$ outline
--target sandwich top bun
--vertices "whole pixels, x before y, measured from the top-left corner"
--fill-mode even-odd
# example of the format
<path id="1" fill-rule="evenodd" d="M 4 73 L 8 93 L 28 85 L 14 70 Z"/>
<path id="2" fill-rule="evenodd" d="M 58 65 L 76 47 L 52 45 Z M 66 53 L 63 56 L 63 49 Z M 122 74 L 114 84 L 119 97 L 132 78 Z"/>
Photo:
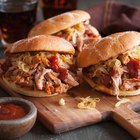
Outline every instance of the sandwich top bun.
<path id="1" fill-rule="evenodd" d="M 61 30 L 63 30 L 72 26 L 79 23 L 90 19 L 90 15 L 86 12 L 81 10 L 75 10 L 73 11 L 67 12 L 54 17 L 50 18 L 46 20 L 45 20 L 34 27 L 33 28 L 30 32 L 28 36 L 29 36 L 29 37 L 38 35 L 42 34 L 47 35 L 56 33 L 60 31 Z"/>
<path id="2" fill-rule="evenodd" d="M 64 53 L 73 54 L 75 53 L 75 51 L 72 45 L 67 41 L 61 38 L 54 36 L 50 36 L 41 35 L 37 36 L 24 39 L 21 40 L 14 43 L 6 49 L 5 54 L 10 54 L 23 52 L 38 51 L 48 51 Z"/>
<path id="3" fill-rule="evenodd" d="M 78 59 L 77 59 L 79 67 L 88 67 L 88 66 L 96 64 L 101 61 L 104 61 L 112 57 L 114 57 L 119 54 L 124 52 L 134 47 L 139 45 L 140 43 L 140 33 L 138 32 L 133 31 L 129 31 L 127 32 L 122 32 L 113 34 L 104 38 L 100 39 L 95 42 L 92 43 L 85 49 L 80 53 Z"/>

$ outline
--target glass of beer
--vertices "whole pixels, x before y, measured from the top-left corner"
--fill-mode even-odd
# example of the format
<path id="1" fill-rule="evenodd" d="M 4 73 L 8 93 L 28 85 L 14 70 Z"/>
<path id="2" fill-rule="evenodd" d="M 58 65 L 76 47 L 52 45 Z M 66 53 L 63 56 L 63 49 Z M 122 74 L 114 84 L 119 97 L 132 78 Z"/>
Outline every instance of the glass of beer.
<path id="1" fill-rule="evenodd" d="M 33 26 L 36 20 L 36 12 L 38 0 L 0 0 L 0 23 L 1 41 L 3 46 L 6 47 L 10 44 L 16 41 L 24 38 L 28 36 L 27 35 L 29 31 Z"/>
<path id="2" fill-rule="evenodd" d="M 77 0 L 42 0 L 42 5 L 44 18 L 46 19 L 57 15 L 68 11 L 75 10 L 77 7 Z"/>

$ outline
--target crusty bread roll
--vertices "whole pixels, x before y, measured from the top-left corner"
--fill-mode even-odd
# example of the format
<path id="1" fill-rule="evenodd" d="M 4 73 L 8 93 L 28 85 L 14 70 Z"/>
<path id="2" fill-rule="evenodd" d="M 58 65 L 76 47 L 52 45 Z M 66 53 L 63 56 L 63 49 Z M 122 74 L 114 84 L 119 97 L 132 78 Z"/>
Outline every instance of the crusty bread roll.
<path id="1" fill-rule="evenodd" d="M 73 87 L 78 85 L 78 79 L 76 75 L 77 74 L 70 70 L 71 66 L 75 65 L 75 62 L 73 58 L 73 54 L 75 53 L 74 47 L 67 41 L 61 38 L 55 36 L 51 36 L 39 35 L 38 36 L 26 38 L 18 41 L 14 43 L 5 50 L 5 55 L 6 53 L 7 57 L 3 63 L 1 64 L 3 76 L 2 77 L 3 81 L 8 87 L 16 92 L 21 94 L 23 95 L 35 97 L 47 97 L 56 95 L 67 92 L 67 90 Z"/>
<path id="2" fill-rule="evenodd" d="M 119 55 L 140 45 L 140 33 L 135 31 L 127 31 L 129 32 L 124 32 L 116 33 L 98 40 L 92 43 L 85 49 L 80 53 L 77 59 L 77 62 L 78 66 L 84 68 L 83 71 L 83 76 L 85 80 L 91 87 L 106 94 L 117 96 L 113 89 L 113 87 L 108 87 L 102 84 L 96 84 L 94 80 L 88 75 L 92 75 L 94 74 L 87 70 L 92 66 L 96 66 L 95 65 L 100 63 L 100 66 L 103 64 L 99 62 L 104 62 L 109 59 L 112 58 L 116 57 Z M 140 93 L 140 89 L 138 86 L 136 89 L 132 90 L 123 90 L 123 91 L 119 89 L 119 96 L 128 96 L 139 95 Z M 109 74 L 111 75 L 110 72 Z M 136 79 L 135 77 L 134 80 Z M 110 78 L 112 78 L 111 76 Z"/>
<path id="3" fill-rule="evenodd" d="M 89 46 L 80 53 L 78 59 L 77 59 L 79 67 L 85 67 L 96 64 L 101 61 L 104 61 L 108 59 L 126 51 L 134 47 L 139 45 L 140 43 L 140 34 L 139 32 L 131 31 L 129 32 L 124 32 L 116 33 L 98 40 L 90 44 L 89 45 Z"/>
<path id="4" fill-rule="evenodd" d="M 32 37 L 20 40 L 14 43 L 6 49 L 5 53 L 8 54 L 10 54 L 22 52 L 39 51 L 46 51 L 59 52 L 71 54 L 74 54 L 75 51 L 72 45 L 67 41 L 61 38 L 54 36 L 50 36 L 41 35 L 33 37 Z"/>
<path id="5" fill-rule="evenodd" d="M 34 27 L 33 28 L 30 32 L 28 36 L 30 37 L 33 36 L 44 34 L 44 35 L 48 35 L 53 34 L 70 27 L 76 24 L 80 23 L 89 19 L 90 19 L 90 15 L 86 12 L 81 10 L 75 10 L 73 11 L 67 12 L 54 17 L 48 19 L 38 24 Z"/>

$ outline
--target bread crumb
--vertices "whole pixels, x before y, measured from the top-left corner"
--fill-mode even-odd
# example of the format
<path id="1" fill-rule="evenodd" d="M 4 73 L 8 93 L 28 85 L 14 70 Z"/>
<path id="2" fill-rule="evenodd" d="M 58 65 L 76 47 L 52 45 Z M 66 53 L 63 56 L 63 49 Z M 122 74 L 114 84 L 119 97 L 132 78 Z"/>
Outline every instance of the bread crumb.
<path id="1" fill-rule="evenodd" d="M 58 110 L 56 109 L 54 109 L 54 112 L 58 112 Z"/>
<path id="2" fill-rule="evenodd" d="M 64 106 L 65 105 L 65 101 L 62 97 L 59 101 L 59 105 Z"/>

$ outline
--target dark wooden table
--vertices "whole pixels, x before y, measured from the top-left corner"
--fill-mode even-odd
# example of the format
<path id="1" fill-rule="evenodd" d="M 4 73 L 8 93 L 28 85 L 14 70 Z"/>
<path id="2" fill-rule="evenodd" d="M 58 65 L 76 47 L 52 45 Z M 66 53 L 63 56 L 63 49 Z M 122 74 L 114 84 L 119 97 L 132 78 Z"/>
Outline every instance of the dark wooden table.
<path id="1" fill-rule="evenodd" d="M 35 125 L 34 126 L 31 130 L 30 132 L 29 132 L 25 135 L 19 138 L 16 139 L 19 140 L 132 140 L 134 139 L 129 133 L 119 126 L 114 122 L 110 120 L 107 121 L 81 128 L 68 132 L 56 135 L 50 133 L 40 122 L 36 121 Z M 81 9 L 87 9 L 87 8 L 99 3 L 103 1 L 104 0 L 79 0 L 78 4 L 78 8 Z M 140 0 L 116 0 L 118 1 L 128 3 L 133 5 L 137 5 L 140 4 Z M 6 92 L 1 89 L 0 90 L 0 97 L 10 96 L 6 93 Z M 3 58 L 4 56 L 3 52 L 3 48 L 0 48 L 0 58 Z"/>

